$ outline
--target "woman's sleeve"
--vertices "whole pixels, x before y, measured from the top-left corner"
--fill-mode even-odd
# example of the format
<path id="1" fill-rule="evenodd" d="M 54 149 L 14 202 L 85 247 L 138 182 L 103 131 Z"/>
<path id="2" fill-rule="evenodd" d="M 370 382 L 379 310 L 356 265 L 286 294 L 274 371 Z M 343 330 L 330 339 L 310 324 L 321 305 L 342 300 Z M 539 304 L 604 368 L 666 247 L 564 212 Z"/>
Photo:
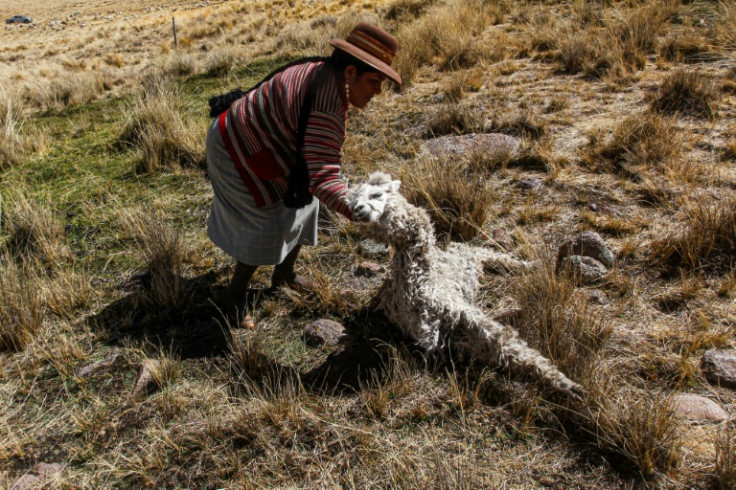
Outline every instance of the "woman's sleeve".
<path id="1" fill-rule="evenodd" d="M 340 179 L 341 159 L 340 153 L 345 137 L 345 122 L 334 114 L 323 112 L 311 112 L 305 130 L 303 153 L 310 180 L 310 190 L 321 202 L 334 211 L 352 220 L 352 214 L 345 199 L 348 189 Z"/>

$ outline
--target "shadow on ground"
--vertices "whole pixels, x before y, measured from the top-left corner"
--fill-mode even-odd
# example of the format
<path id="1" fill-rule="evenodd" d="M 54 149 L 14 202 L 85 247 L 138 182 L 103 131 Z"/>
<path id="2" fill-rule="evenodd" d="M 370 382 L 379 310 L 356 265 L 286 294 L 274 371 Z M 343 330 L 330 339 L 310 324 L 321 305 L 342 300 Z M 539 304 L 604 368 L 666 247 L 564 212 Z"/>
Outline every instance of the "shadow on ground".
<path id="1" fill-rule="evenodd" d="M 121 285 L 121 290 L 128 294 L 110 304 L 96 315 L 89 318 L 88 324 L 109 343 L 115 345 L 130 341 L 154 348 L 161 348 L 183 359 L 226 355 L 229 349 L 229 331 L 222 313 L 212 300 L 212 294 L 221 275 L 217 270 L 191 278 L 176 277 L 172 283 L 178 290 L 176 301 L 169 305 L 156 299 L 153 291 L 151 275 L 147 273 L 139 274 L 130 278 Z"/>
<path id="2" fill-rule="evenodd" d="M 159 349 L 183 359 L 211 357 L 227 357 L 231 354 L 232 332 L 221 311 L 213 300 L 213 292 L 223 287 L 218 285 L 223 277 L 221 271 L 213 271 L 191 278 L 169 278 L 170 288 L 177 288 L 176 301 L 169 305 L 157 300 L 153 291 L 162 289 L 148 272 L 132 276 L 121 284 L 120 289 L 127 294 L 88 319 L 88 323 L 108 344 L 117 345 L 131 343 L 155 350 Z M 276 359 L 263 359 L 260 373 L 252 373 L 254 378 L 269 373 L 292 378 L 311 392 L 324 394 L 354 391 L 370 383 L 381 383 L 390 368 L 392 358 L 401 355 L 423 359 L 420 352 L 414 349 L 410 340 L 405 337 L 372 305 L 368 305 L 341 320 L 347 333 L 323 363 L 304 373 L 300 373 L 294 368 L 280 364 Z M 270 295 L 261 290 L 251 290 L 249 296 L 250 308 L 257 309 L 261 300 Z"/>

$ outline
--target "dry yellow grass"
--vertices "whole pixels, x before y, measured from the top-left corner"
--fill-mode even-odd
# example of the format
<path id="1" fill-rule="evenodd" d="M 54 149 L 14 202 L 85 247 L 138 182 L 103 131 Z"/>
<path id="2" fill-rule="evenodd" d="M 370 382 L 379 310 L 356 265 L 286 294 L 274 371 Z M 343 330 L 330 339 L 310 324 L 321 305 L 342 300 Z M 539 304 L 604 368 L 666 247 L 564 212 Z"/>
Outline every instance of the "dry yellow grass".
<path id="1" fill-rule="evenodd" d="M 698 361 L 711 346 L 734 350 L 733 202 L 736 197 L 733 2 L 538 2 L 427 0 L 345 1 L 237 0 L 196 3 L 177 0 L 158 7 L 139 0 L 114 5 L 95 0 L 80 5 L 52 0 L 35 13 L 28 2 L 10 0 L 0 3 L 0 19 L 23 12 L 38 18 L 38 26 L 4 26 L 0 51 L 0 86 L 17 94 L 0 105 L 3 207 L 0 241 L 0 486 L 9 486 L 41 460 L 65 465 L 46 487 L 166 487 L 627 488 L 632 487 L 705 488 L 733 486 L 733 423 L 697 425 L 674 416 L 670 396 L 681 391 L 705 394 L 736 414 L 734 391 L 706 383 Z M 387 91 L 363 111 L 351 111 L 343 154 L 345 175 L 352 183 L 379 169 L 403 179 L 405 192 L 427 207 L 442 230 L 457 239 L 501 247 L 538 262 L 527 275 L 483 277 L 478 302 L 488 313 L 511 325 L 589 391 L 582 402 L 566 402 L 492 370 L 422 358 L 373 308 L 380 276 L 369 280 L 355 272 L 368 260 L 384 265 L 390 254 L 370 250 L 355 226 L 324 216 L 320 245 L 305 252 L 298 271 L 316 278 L 322 289 L 314 295 L 267 291 L 270 269 L 257 271 L 248 305 L 259 325 L 255 332 L 228 329 L 210 294 L 228 280 L 233 262 L 210 244 L 204 233 L 211 191 L 201 169 L 207 95 L 236 86 L 248 86 L 283 57 L 324 54 L 329 37 L 343 37 L 357 20 L 375 21 L 397 34 L 402 46 L 395 64 L 408 83 L 399 91 Z M 554 272 L 552 255 L 561 242 L 581 230 L 597 230 L 617 257 L 617 264 L 596 284 L 582 285 Z M 477 153 L 429 163 L 419 151 L 424 140 L 438 135 L 498 131 L 524 138 L 520 152 L 493 156 Z M 340 320 L 357 340 L 337 347 L 308 348 L 301 339 L 304 327 L 319 317 Z M 134 381 L 143 364 L 155 371 L 151 392 L 131 397 Z M 142 82 L 160 73 L 171 83 L 137 98 Z M 109 358 L 111 364 L 90 375 L 80 375 L 80 368 Z M 707 117 L 690 117 L 685 110 L 706 101 Z M 677 80 L 697 89 L 683 102 Z M 180 46 L 173 46 L 171 17 L 176 17 Z M 128 132 L 124 149 L 115 144 L 121 132 Z M 353 376 L 348 390 L 333 382 Z"/>

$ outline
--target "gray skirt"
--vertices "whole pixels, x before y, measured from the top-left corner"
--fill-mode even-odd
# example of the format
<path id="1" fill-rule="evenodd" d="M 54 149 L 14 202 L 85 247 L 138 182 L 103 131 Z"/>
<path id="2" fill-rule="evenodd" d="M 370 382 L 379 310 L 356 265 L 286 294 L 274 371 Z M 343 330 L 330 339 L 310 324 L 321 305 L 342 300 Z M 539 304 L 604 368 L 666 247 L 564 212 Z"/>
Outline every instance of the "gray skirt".
<path id="1" fill-rule="evenodd" d="M 215 119 L 207 134 L 206 149 L 209 176 L 214 192 L 207 231 L 209 237 L 215 245 L 240 262 L 249 265 L 272 265 L 281 263 L 291 250 L 298 245 L 315 245 L 317 241 L 317 231 L 319 202 L 314 198 L 311 204 L 300 209 L 293 209 L 285 207 L 282 202 L 260 208 L 256 207 L 252 196 L 244 184 L 223 142 Z"/>

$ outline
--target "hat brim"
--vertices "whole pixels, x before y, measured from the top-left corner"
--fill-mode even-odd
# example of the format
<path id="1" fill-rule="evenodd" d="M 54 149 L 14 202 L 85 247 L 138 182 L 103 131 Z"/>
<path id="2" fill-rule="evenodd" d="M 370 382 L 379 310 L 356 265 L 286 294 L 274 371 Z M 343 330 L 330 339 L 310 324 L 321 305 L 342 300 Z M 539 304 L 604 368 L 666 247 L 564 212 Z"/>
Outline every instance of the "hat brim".
<path id="1" fill-rule="evenodd" d="M 348 53 L 376 69 L 398 84 L 402 85 L 402 80 L 400 76 L 391 66 L 365 51 L 342 39 L 333 39 L 329 41 L 332 46 Z"/>

